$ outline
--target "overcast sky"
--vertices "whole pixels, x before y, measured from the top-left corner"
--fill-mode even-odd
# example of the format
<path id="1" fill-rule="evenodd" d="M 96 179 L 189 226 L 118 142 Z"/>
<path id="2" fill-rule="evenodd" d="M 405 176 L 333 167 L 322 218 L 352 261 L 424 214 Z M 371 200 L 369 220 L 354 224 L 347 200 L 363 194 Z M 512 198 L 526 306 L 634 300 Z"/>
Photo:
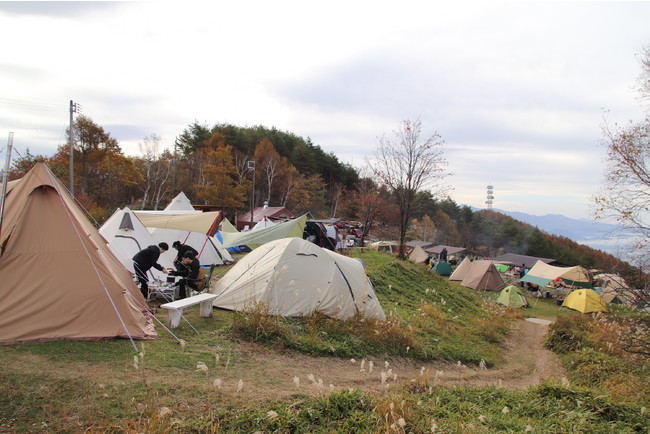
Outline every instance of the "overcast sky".
<path id="1" fill-rule="evenodd" d="M 633 89 L 640 72 L 638 53 L 650 43 L 650 2 L 443 2 L 383 1 L 361 2 L 250 1 L 244 2 L 55 2 L 0 2 L 0 140 L 3 162 L 8 134 L 14 132 L 15 156 L 29 152 L 51 156 L 64 141 L 70 100 L 119 141 L 126 154 L 138 154 L 138 143 L 154 132 L 166 147 L 192 122 L 274 127 L 308 138 L 346 163 L 359 167 L 373 153 L 379 136 L 392 133 L 404 119 L 423 121 L 425 137 L 437 132 L 444 138 L 454 201 L 483 208 L 488 184 L 494 185 L 494 208 L 540 215 L 558 213 L 577 218 L 589 217 L 589 197 L 599 190 L 604 164 L 601 128 L 604 116 L 616 123 L 641 120 L 644 112 Z"/>

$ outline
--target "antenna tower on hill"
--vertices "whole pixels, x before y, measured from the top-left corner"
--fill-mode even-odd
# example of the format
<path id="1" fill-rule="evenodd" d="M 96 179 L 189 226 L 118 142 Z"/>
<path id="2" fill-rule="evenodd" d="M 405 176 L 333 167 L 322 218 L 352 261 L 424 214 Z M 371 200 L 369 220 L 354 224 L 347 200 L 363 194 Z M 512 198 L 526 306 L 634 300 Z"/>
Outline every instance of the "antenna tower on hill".
<path id="1" fill-rule="evenodd" d="M 487 209 L 490 210 L 492 209 L 493 201 L 494 197 L 493 195 L 494 189 L 493 185 L 488 185 L 487 188 L 487 199 L 485 202 L 487 205 Z"/>

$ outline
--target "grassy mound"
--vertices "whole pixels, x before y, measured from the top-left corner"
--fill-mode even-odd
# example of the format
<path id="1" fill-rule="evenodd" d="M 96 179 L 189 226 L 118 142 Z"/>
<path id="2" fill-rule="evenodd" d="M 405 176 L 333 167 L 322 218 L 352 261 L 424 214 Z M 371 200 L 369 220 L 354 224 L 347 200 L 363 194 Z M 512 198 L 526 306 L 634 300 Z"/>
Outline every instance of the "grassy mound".
<path id="1" fill-rule="evenodd" d="M 485 301 L 479 294 L 452 282 L 429 271 L 423 266 L 395 260 L 391 255 L 375 252 L 368 252 L 361 255 L 380 302 L 387 315 L 387 320 L 380 322 L 358 316 L 345 321 L 333 320 L 317 315 L 307 318 L 285 318 L 269 316 L 264 307 L 259 305 L 245 312 L 234 314 L 232 334 L 237 338 L 271 346 L 287 348 L 311 355 L 325 355 L 346 358 L 357 358 L 372 355 L 402 356 L 419 360 L 444 360 L 478 364 L 483 360 L 489 367 L 499 362 L 499 346 L 508 330 L 509 319 L 518 316 L 516 312 Z"/>

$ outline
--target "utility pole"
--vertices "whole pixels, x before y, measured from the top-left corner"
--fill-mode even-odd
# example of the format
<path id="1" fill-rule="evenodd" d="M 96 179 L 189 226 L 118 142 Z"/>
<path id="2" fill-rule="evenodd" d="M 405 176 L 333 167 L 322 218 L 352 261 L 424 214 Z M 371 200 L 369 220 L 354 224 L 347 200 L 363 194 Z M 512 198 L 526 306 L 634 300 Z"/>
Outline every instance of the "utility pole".
<path id="1" fill-rule="evenodd" d="M 12 148 L 13 140 L 14 133 L 10 131 L 8 139 L 6 157 L 4 170 L 2 174 L 2 192 L 0 198 L 0 234 L 2 229 L 2 224 L 7 187 L 8 175 L 10 164 Z M 2 246 L 0 246 L 0 256 L 2 252 Z"/>
<path id="2" fill-rule="evenodd" d="M 247 161 L 247 170 L 252 172 L 252 182 L 251 199 L 250 206 L 251 210 L 250 211 L 250 223 L 249 230 L 252 230 L 253 226 L 253 214 L 255 199 L 254 200 L 255 188 L 255 182 L 256 168 L 254 159 Z"/>
<path id="3" fill-rule="evenodd" d="M 70 159 L 69 157 L 70 164 L 69 173 L 70 171 L 69 189 L 72 196 L 74 197 L 74 151 L 74 147 L 73 118 L 73 113 L 75 113 L 77 109 L 77 104 L 70 100 L 69 123 L 69 145 Z"/>

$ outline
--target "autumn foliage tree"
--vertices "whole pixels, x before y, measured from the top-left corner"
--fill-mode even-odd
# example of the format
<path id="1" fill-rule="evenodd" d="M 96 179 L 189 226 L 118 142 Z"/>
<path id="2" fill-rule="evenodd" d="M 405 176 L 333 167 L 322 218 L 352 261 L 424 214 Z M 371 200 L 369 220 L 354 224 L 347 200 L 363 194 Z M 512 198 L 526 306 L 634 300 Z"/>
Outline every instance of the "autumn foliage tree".
<path id="1" fill-rule="evenodd" d="M 237 171 L 234 164 L 233 159 L 232 147 L 225 144 L 223 136 L 218 133 L 214 133 L 201 149 L 203 166 L 200 169 L 200 183 L 195 185 L 198 197 L 207 203 L 216 204 L 227 209 L 238 209 L 244 205 L 245 192 L 243 186 L 237 182 Z"/>

